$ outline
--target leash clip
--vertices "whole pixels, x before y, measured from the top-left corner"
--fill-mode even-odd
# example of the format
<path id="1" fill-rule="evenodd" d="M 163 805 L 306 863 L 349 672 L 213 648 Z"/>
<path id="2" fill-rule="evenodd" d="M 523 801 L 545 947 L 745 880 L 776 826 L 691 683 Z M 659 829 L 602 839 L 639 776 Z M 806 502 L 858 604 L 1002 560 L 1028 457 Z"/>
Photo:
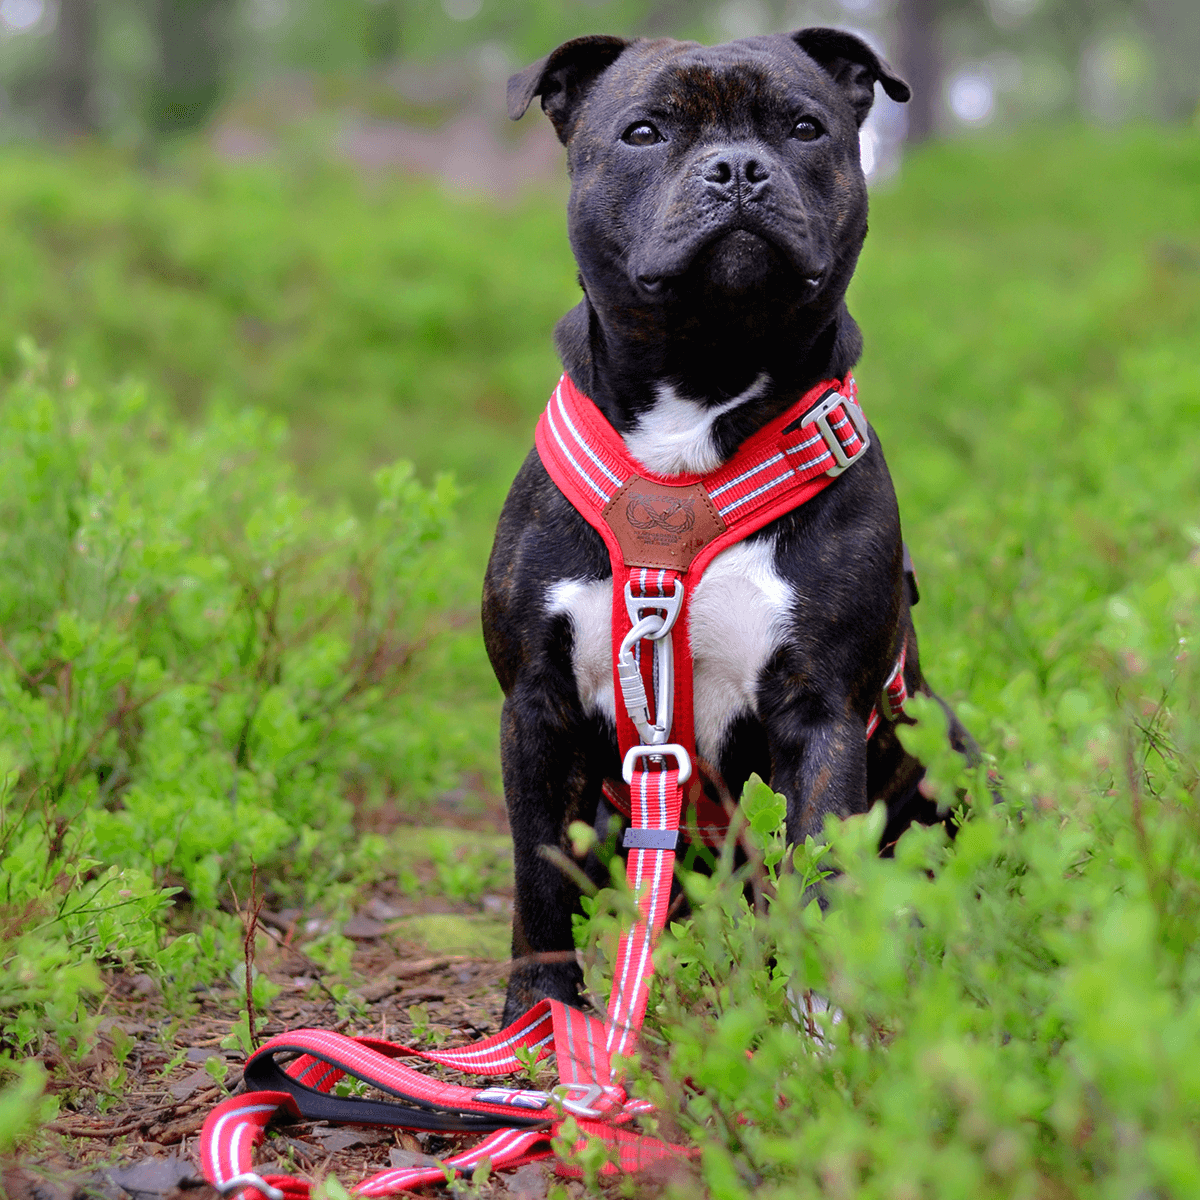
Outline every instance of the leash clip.
<path id="1" fill-rule="evenodd" d="M 657 745 L 666 743 L 672 725 L 674 701 L 674 664 L 672 639 L 667 636 L 676 623 L 684 602 L 684 584 L 675 578 L 671 595 L 660 597 L 634 597 L 630 582 L 625 584 L 625 601 L 632 627 L 622 640 L 617 656 L 617 674 L 626 709 L 643 743 Z M 646 689 L 633 647 L 643 639 L 651 641 L 654 647 L 655 705 L 655 721 L 651 724 Z"/>
<path id="2" fill-rule="evenodd" d="M 617 672 L 623 699 L 629 716 L 644 743 L 657 744 L 665 742 L 671 728 L 674 699 L 674 669 L 672 640 L 660 636 L 662 617 L 652 612 L 637 622 L 622 641 L 617 658 Z M 651 723 L 646 688 L 633 648 L 643 638 L 652 639 L 656 682 L 655 722 Z"/>
<path id="3" fill-rule="evenodd" d="M 871 442 L 865 417 L 857 403 L 832 388 L 818 404 L 800 419 L 803 426 L 815 424 L 835 462 L 825 473 L 829 477 L 837 477 L 861 457 L 869 449 Z M 859 450 L 852 455 L 847 455 L 841 439 L 836 434 L 829 421 L 829 414 L 838 407 L 842 408 L 861 444 Z"/>

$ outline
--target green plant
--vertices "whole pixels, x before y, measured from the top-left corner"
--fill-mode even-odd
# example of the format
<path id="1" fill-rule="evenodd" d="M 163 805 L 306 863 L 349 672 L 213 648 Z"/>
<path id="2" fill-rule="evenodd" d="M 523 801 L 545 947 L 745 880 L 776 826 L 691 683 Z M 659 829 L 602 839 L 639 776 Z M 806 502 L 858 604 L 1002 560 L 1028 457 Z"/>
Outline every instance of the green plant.
<path id="1" fill-rule="evenodd" d="M 0 1088 L 0 1155 L 8 1155 L 24 1135 L 36 1128 L 39 1123 L 52 1119 L 58 1106 L 52 1097 L 44 1095 L 46 1072 L 42 1064 L 31 1059 L 17 1065 L 6 1059 L 0 1059 L 0 1077 L 6 1080 Z"/>
<path id="2" fill-rule="evenodd" d="M 884 813 L 828 824 L 828 912 L 810 897 L 808 886 L 823 864 L 810 846 L 797 851 L 794 871 L 769 870 L 766 904 L 756 910 L 727 854 L 711 878 L 684 878 L 697 909 L 658 952 L 650 1018 L 669 1066 L 666 1078 L 641 1081 L 703 1147 L 703 1178 L 715 1196 L 1039 1196 L 1057 1185 L 1078 1196 L 1192 1195 L 1200 1177 L 1195 1131 L 1200 1105 L 1200 856 L 1198 667 L 1188 648 L 1200 619 L 1200 565 L 1189 565 L 1114 599 L 1100 641 L 1109 648 L 1117 700 L 1102 713 L 1075 703 L 1060 706 L 1061 741 L 1038 764 L 1022 763 L 1020 749 L 999 758 L 1013 797 L 993 805 L 984 770 L 967 771 L 956 757 L 934 754 L 933 785 L 948 797 L 963 788 L 971 799 L 951 844 L 940 827 L 912 830 L 899 841 L 893 862 L 876 856 Z M 766 816 L 772 805 L 761 784 L 750 784 L 742 803 L 749 829 L 771 860 L 782 848 Z M 940 708 L 926 702 L 906 740 L 927 751 L 946 734 Z M 1078 770 L 1045 787 L 1061 768 L 1077 764 L 1070 734 L 1086 738 L 1092 787 L 1080 794 Z M 1038 778 L 1036 799 L 1021 801 L 1022 775 Z"/>
<path id="3" fill-rule="evenodd" d="M 276 895 L 334 901 L 353 871 L 352 807 L 346 795 L 355 778 L 452 780 L 426 732 L 440 717 L 408 692 L 409 666 L 435 630 L 428 548 L 442 536 L 455 490 L 445 477 L 425 489 L 403 463 L 376 472 L 377 504 L 370 521 L 315 505 L 298 494 L 280 452 L 284 430 L 258 413 L 220 411 L 196 431 L 175 423 L 132 384 L 97 393 L 74 380 L 53 381 L 47 359 L 23 343 L 24 373 L 0 400 L 0 806 L 5 985 L 0 991 L 0 1042 L 23 1048 L 45 1036 L 82 1046 L 85 996 L 99 985 L 97 967 L 151 969 L 179 996 L 235 966 L 235 919 L 216 911 L 221 880 L 244 878 L 254 860 L 272 870 Z M 257 980 L 255 1003 L 269 1002 L 265 980 Z"/>

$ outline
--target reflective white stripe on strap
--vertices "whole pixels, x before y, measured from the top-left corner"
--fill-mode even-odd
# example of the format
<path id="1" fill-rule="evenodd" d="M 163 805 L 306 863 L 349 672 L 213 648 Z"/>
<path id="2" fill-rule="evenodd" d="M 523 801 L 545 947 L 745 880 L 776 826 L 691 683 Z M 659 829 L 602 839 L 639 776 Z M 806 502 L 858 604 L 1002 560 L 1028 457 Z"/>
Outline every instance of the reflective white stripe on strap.
<path id="1" fill-rule="evenodd" d="M 611 1054 L 629 1055 L 644 1018 L 652 972 L 652 951 L 655 938 L 664 925 L 670 895 L 675 857 L 673 847 L 640 848 L 636 846 L 629 851 L 627 872 L 639 909 L 639 918 L 632 928 L 623 934 L 618 947 L 608 1019 L 607 1048 Z M 642 758 L 634 770 L 631 787 L 633 830 L 678 831 L 683 797 L 678 766 L 650 771 L 648 759 Z"/>
<path id="2" fill-rule="evenodd" d="M 253 1151 L 264 1138 L 266 1126 L 282 1108 L 295 1118 L 300 1115 L 294 1100 L 287 1092 L 256 1092 L 231 1097 L 220 1103 L 207 1117 L 200 1137 L 200 1160 L 205 1177 L 224 1195 L 238 1194 L 246 1200 L 279 1200 L 278 1194 L 273 1196 L 258 1186 L 237 1186 L 246 1176 L 292 1196 L 307 1194 L 307 1184 L 287 1177 L 270 1177 L 263 1179 L 253 1174 Z"/>
<path id="3" fill-rule="evenodd" d="M 879 726 L 882 716 L 886 715 L 889 721 L 894 722 L 903 714 L 908 695 L 904 672 L 906 663 L 907 641 L 902 646 L 896 662 L 884 685 L 882 697 L 884 711 L 882 714 L 879 703 L 873 707 L 868 720 L 866 730 L 866 737 L 868 741 Z"/>
<path id="4" fill-rule="evenodd" d="M 544 1109 L 545 1120 L 533 1128 L 502 1128 L 487 1135 L 480 1143 L 438 1164 L 391 1169 L 372 1176 L 353 1189 L 358 1195 L 381 1196 L 444 1181 L 452 1175 L 474 1170 L 486 1157 L 497 1170 L 552 1156 L 551 1140 L 569 1116 L 589 1135 L 610 1143 L 621 1170 L 635 1170 L 651 1162 L 689 1157 L 688 1150 L 618 1127 L 654 1108 L 645 1101 L 629 1101 L 622 1087 L 612 1082 L 606 1025 L 600 1018 L 547 998 L 502 1032 L 473 1045 L 441 1051 L 420 1051 L 375 1039 L 357 1039 L 321 1030 L 301 1030 L 272 1039 L 253 1056 L 247 1070 L 252 1072 L 254 1059 L 303 1050 L 282 1068 L 289 1077 L 316 1091 L 327 1092 L 346 1075 L 399 1092 L 434 1107 L 472 1113 L 530 1117 Z M 289 1176 L 259 1176 L 253 1172 L 253 1150 L 262 1142 L 267 1124 L 281 1112 L 295 1119 L 303 1114 L 303 1098 L 284 1091 L 254 1091 L 227 1099 L 210 1113 L 200 1136 L 201 1160 L 205 1176 L 220 1192 L 250 1200 L 303 1200 L 310 1190 L 307 1181 Z M 490 1087 L 478 1090 L 432 1079 L 395 1060 L 409 1056 L 445 1064 L 476 1064 L 458 1068 L 494 1076 L 501 1061 L 520 1072 L 525 1068 L 511 1050 L 517 1046 L 555 1051 L 562 1083 L 550 1092 Z M 406 1127 L 402 1108 L 390 1123 L 377 1114 L 386 1105 L 376 1104 L 370 1123 Z"/>

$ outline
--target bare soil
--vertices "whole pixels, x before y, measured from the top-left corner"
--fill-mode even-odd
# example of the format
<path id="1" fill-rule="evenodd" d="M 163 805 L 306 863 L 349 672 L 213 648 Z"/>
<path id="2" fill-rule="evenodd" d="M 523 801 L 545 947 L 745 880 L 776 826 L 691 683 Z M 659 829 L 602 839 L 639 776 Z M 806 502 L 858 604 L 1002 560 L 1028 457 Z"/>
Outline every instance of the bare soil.
<path id="1" fill-rule="evenodd" d="M 113 972 L 100 1006 L 102 1021 L 94 1045 L 80 1062 L 49 1055 L 45 1062 L 61 1104 L 59 1116 L 16 1160 L 3 1165 L 2 1186 L 10 1200 L 216 1200 L 217 1193 L 200 1178 L 197 1140 L 211 1107 L 240 1087 L 243 1052 L 229 1047 L 231 1030 L 245 1010 L 245 994 L 232 986 L 197 992 L 188 1012 L 171 1011 L 153 978 Z M 355 942 L 352 988 L 364 1004 L 359 1016 L 341 1019 L 328 981 L 297 945 L 321 915 L 262 910 L 256 940 L 255 967 L 284 989 L 271 1003 L 259 1040 L 292 1028 L 315 1027 L 409 1043 L 452 1045 L 474 1041 L 498 1029 L 509 965 L 495 953 L 439 953 L 400 934 L 411 916 L 509 919 L 511 892 L 483 896 L 481 905 L 455 904 L 437 895 L 400 896 L 385 887 L 370 895 L 340 931 Z M 278 1127 L 259 1153 L 259 1171 L 292 1173 L 316 1181 L 333 1172 L 347 1186 L 387 1166 L 410 1165 L 420 1155 L 446 1156 L 469 1144 L 467 1139 L 302 1122 Z M 552 1162 L 494 1176 L 478 1195 L 541 1200 L 554 1180 Z M 459 826 L 503 832 L 503 811 L 493 806 L 489 814 L 464 814 Z M 585 1195 L 582 1184 L 564 1181 L 569 1196 Z"/>

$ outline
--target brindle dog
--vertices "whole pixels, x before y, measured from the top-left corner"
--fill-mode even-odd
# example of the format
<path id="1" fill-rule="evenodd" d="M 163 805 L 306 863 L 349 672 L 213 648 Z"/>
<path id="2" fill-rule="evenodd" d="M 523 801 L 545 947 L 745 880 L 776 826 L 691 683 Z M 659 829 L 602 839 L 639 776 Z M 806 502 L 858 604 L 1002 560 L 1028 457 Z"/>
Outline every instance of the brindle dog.
<path id="1" fill-rule="evenodd" d="M 859 128 L 871 108 L 877 81 L 894 100 L 907 100 L 910 88 L 865 43 L 847 33 L 818 28 L 717 46 L 599 36 L 570 41 L 508 81 L 509 116 L 520 118 L 536 95 L 567 150 L 570 174 L 569 231 L 584 296 L 556 327 L 556 345 L 567 371 L 647 467 L 661 474 L 713 470 L 749 436 L 822 380 L 846 375 L 859 358 L 863 340 L 843 300 L 867 231 L 867 195 L 859 154 Z M 863 813 L 878 799 L 888 806 L 887 843 L 913 820 L 937 820 L 936 809 L 918 792 L 923 770 L 885 721 L 868 743 L 864 724 L 906 638 L 908 689 L 925 693 L 910 613 L 916 590 L 906 571 L 897 502 L 876 434 L 867 455 L 811 501 L 719 555 L 692 594 L 689 632 L 694 656 L 697 752 L 716 767 L 735 796 L 753 771 L 787 797 L 786 832 L 793 843 L 821 833 L 826 815 Z M 514 964 L 504 1015 L 507 1023 L 544 995 L 578 1003 L 581 974 L 570 955 L 577 888 L 539 853 L 540 846 L 565 847 L 568 823 L 595 821 L 603 779 L 619 777 L 610 642 L 611 566 L 603 540 L 557 491 L 534 450 L 525 462 L 504 505 L 485 582 L 483 620 L 487 650 L 503 690 L 502 763 L 515 858 Z M 963 749 L 965 734 L 952 721 L 952 741 Z"/>

